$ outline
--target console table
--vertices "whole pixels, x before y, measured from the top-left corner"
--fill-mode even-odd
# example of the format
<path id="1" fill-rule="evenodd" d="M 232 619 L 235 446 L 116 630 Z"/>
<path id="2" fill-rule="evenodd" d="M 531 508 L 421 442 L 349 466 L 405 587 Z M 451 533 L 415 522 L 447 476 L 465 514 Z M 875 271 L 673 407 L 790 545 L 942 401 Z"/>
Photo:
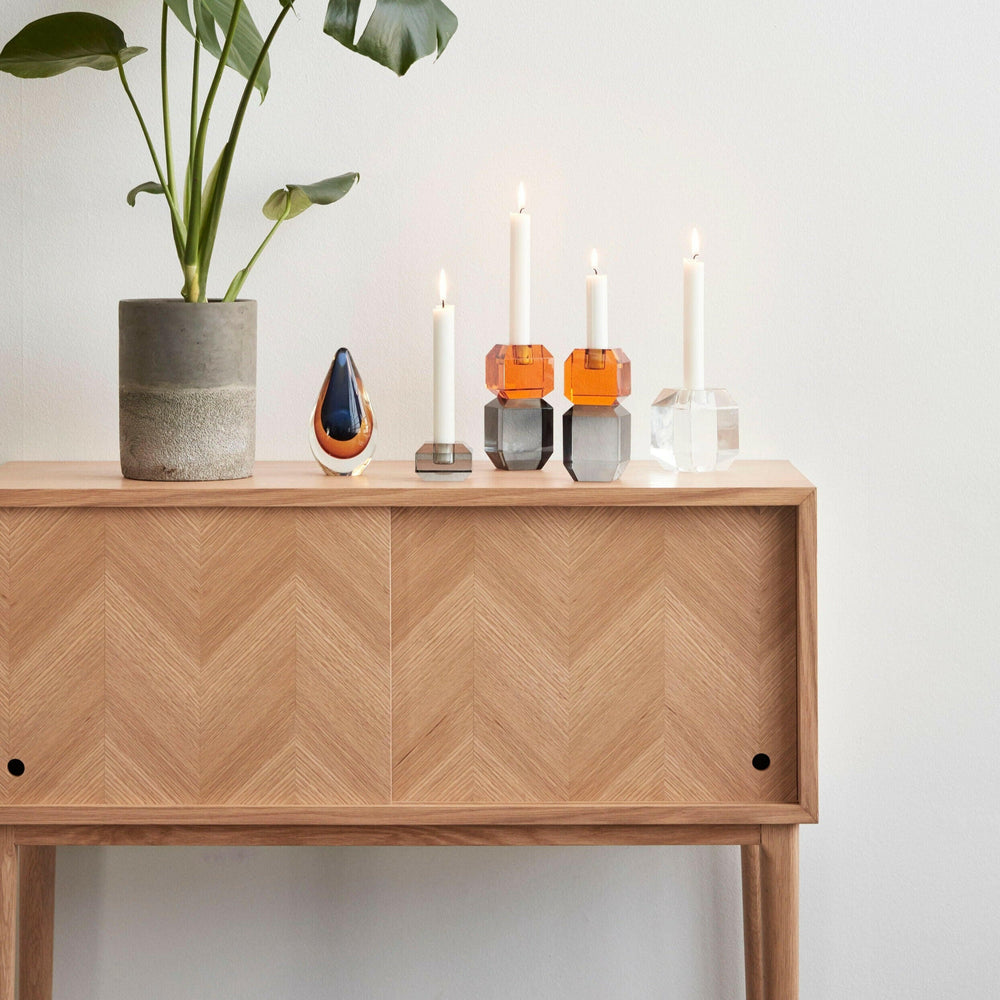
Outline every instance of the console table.
<path id="1" fill-rule="evenodd" d="M 798 995 L 798 824 L 817 821 L 815 489 L 786 462 L 739 462 L 726 473 L 672 476 L 650 463 L 634 462 L 615 484 L 573 483 L 555 463 L 539 473 L 504 473 L 482 467 L 463 483 L 422 484 L 407 463 L 376 463 L 360 479 L 326 479 L 313 464 L 259 463 L 253 479 L 218 483 L 143 483 L 123 480 L 112 463 L 16 463 L 0 466 L 0 1000 L 50 998 L 56 844 L 551 844 L 741 844 L 747 984 L 749 1000 L 790 1000 Z"/>

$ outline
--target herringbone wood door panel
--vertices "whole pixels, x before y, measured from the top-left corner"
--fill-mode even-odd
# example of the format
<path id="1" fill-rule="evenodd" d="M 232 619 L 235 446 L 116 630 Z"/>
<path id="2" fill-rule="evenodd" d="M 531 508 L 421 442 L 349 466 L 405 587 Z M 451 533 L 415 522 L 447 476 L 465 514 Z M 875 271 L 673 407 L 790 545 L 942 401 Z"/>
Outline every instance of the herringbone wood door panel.
<path id="1" fill-rule="evenodd" d="M 389 511 L 369 509 L 141 509 L 0 511 L 0 691 L 5 753 L 25 760 L 24 776 L 3 775 L 3 801 L 13 803 L 104 803 L 114 805 L 245 805 L 384 802 L 390 798 Z"/>
<path id="2" fill-rule="evenodd" d="M 441 511 L 415 509 L 392 512 L 392 708 L 393 798 L 397 801 L 439 801 L 466 802 L 475 801 L 473 660 L 474 656 L 475 598 L 474 545 L 476 512 L 463 510 Z"/>
<path id="3" fill-rule="evenodd" d="M 0 597 L 6 659 L 7 753 L 29 765 L 21 777 L 13 777 L 2 768 L 4 801 L 14 804 L 45 802 L 85 804 L 104 802 L 104 518 L 100 510 L 7 510 L 0 525 L 0 546 L 8 576 Z"/>
<path id="4" fill-rule="evenodd" d="M 458 802 L 793 802 L 796 798 L 796 525 L 794 508 L 647 508 L 396 510 L 393 514 L 393 794 L 397 801 Z M 755 753 L 768 753 L 773 765 L 761 772 L 750 764 Z"/>
<path id="5" fill-rule="evenodd" d="M 23 777 L 0 772 L 0 801 L 13 804 L 235 805 L 414 802 L 777 802 L 796 802 L 796 511 L 794 507 L 360 508 L 178 508 L 0 510 L 0 734 L 5 754 L 25 760 Z M 761 751 L 771 758 L 771 768 L 758 772 L 749 763 Z"/>

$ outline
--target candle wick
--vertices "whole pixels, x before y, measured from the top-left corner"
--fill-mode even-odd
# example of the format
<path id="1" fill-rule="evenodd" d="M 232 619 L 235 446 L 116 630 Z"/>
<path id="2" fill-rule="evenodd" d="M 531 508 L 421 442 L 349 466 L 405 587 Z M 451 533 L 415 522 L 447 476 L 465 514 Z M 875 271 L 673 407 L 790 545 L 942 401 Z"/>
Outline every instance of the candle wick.
<path id="1" fill-rule="evenodd" d="M 696 260 L 700 255 L 699 253 L 695 253 L 692 258 L 692 260 Z"/>
<path id="2" fill-rule="evenodd" d="M 442 308 L 445 308 L 446 304 L 444 298 L 443 300 L 442 298 L 441 303 Z"/>
<path id="3" fill-rule="evenodd" d="M 523 206 L 519 208 L 519 214 L 523 214 L 526 210 L 526 206 Z"/>
<path id="4" fill-rule="evenodd" d="M 594 274 L 597 275 L 599 274 L 598 269 L 595 267 L 592 268 Z"/>

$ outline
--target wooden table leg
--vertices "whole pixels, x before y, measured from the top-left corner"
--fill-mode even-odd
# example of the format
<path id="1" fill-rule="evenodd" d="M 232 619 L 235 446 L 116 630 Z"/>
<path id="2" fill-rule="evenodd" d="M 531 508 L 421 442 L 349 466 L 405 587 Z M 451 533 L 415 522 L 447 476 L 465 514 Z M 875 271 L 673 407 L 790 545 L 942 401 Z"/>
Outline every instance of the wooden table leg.
<path id="1" fill-rule="evenodd" d="M 0 1000 L 16 1000 L 16 985 L 15 976 L 17 953 L 18 873 L 17 855 L 13 827 L 0 827 Z"/>
<path id="2" fill-rule="evenodd" d="M 766 1000 L 798 1000 L 799 993 L 798 984 L 798 826 L 766 826 L 761 826 L 760 866 L 764 983 Z"/>
<path id="3" fill-rule="evenodd" d="M 20 845 L 18 849 L 19 889 L 19 924 L 20 946 L 18 958 L 19 1000 L 51 1000 L 52 990 L 56 847 Z"/>
<path id="4" fill-rule="evenodd" d="M 53 932 L 56 848 L 47 846 L 16 846 L 13 827 L 0 827 L 0 1000 L 51 1000 L 52 988 Z"/>
<path id="5" fill-rule="evenodd" d="M 741 846 L 742 885 L 746 1000 L 764 1000 L 762 933 L 761 920 L 761 849 L 759 844 Z"/>

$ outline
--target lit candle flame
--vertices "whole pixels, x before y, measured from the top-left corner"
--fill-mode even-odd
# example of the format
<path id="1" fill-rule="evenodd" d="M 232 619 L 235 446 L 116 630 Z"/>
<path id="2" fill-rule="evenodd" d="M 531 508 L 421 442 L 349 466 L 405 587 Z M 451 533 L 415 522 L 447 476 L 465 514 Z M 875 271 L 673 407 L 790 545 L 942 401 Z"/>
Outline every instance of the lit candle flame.
<path id="1" fill-rule="evenodd" d="M 591 252 L 590 258 L 590 262 L 592 270 L 596 273 L 598 272 L 598 253 L 596 248 L 593 248 Z"/>
<path id="2" fill-rule="evenodd" d="M 442 269 L 439 276 L 439 297 L 443 307 L 445 304 L 447 296 L 447 281 L 445 271 Z"/>
<path id="3" fill-rule="evenodd" d="M 700 240 L 698 231 L 695 227 L 692 231 L 691 245 L 692 247 L 692 258 L 697 257 L 700 252 Z"/>
<path id="4" fill-rule="evenodd" d="M 526 206 L 526 200 L 525 187 L 523 181 L 519 183 L 518 192 L 518 211 L 523 212 Z"/>

